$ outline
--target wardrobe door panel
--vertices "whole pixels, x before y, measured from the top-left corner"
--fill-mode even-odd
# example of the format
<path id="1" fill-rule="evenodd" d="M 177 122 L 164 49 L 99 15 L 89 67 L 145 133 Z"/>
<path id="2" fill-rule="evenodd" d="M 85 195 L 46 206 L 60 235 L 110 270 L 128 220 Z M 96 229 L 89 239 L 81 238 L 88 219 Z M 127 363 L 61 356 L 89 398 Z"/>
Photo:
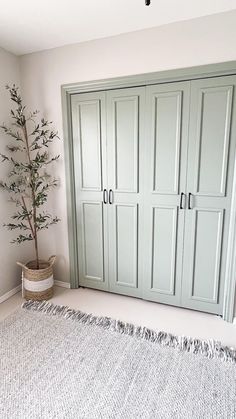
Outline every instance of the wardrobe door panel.
<path id="1" fill-rule="evenodd" d="M 78 139 L 80 146 L 80 158 L 81 180 L 81 188 L 85 190 L 101 190 L 102 178 L 101 145 L 101 103 L 99 99 L 91 100 L 77 102 L 78 120 Z"/>
<path id="2" fill-rule="evenodd" d="M 181 141 L 181 123 L 182 117 L 181 113 L 182 99 L 182 91 L 172 92 L 156 93 L 153 105 L 154 121 L 154 127 L 153 156 L 154 160 L 153 169 L 153 191 L 160 194 L 178 194 L 179 186 L 180 149 Z"/>
<path id="3" fill-rule="evenodd" d="M 114 230 L 115 239 L 114 243 L 115 247 L 115 262 L 116 266 L 115 269 L 116 275 L 115 280 L 117 285 L 137 288 L 138 274 L 138 208 L 137 204 L 114 204 L 114 208 L 111 209 L 115 212 L 114 217 Z"/>
<path id="4" fill-rule="evenodd" d="M 214 87 L 202 88 L 199 93 L 199 102 L 197 111 L 198 115 L 196 130 L 196 144 L 195 179 L 194 192 L 201 195 L 221 196 L 225 195 L 229 142 L 231 118 L 233 86 L 220 86 Z"/>
<path id="5" fill-rule="evenodd" d="M 113 119 L 114 139 L 114 148 L 113 152 L 115 175 L 115 185 L 114 190 L 120 192 L 130 192 L 137 193 L 138 189 L 138 162 L 139 140 L 139 96 L 117 97 L 112 99 L 113 114 L 114 120 Z"/>
<path id="6" fill-rule="evenodd" d="M 71 108 L 72 106 L 72 124 L 73 134 L 75 181 L 75 188 L 77 215 L 78 249 L 79 267 L 79 285 L 100 289 L 108 290 L 108 276 L 107 209 L 103 202 L 103 190 L 107 184 L 106 151 L 106 125 L 105 92 L 98 93 L 78 94 L 72 97 Z"/>
<path id="7" fill-rule="evenodd" d="M 103 218 L 103 210 L 102 203 L 89 201 L 89 202 L 81 202 L 82 208 L 82 225 L 83 229 L 82 234 L 83 258 L 82 268 L 84 269 L 83 276 L 85 279 L 89 279 L 97 281 L 104 281 L 104 248 L 103 225 L 104 225 Z"/>
<path id="8" fill-rule="evenodd" d="M 232 191 L 232 184 L 234 164 L 236 129 L 236 104 L 234 95 L 236 80 L 235 76 L 199 80 L 191 82 L 191 103 L 187 184 L 187 191 L 191 194 L 189 200 L 189 208 L 186 213 L 185 239 L 182 300 L 182 304 L 186 307 L 218 314 L 222 313 L 226 272 L 228 232 Z"/>
<path id="9" fill-rule="evenodd" d="M 145 196 L 144 200 L 145 210 L 145 258 L 144 271 L 143 294 L 146 299 L 179 306 L 181 294 L 183 239 L 186 198 L 186 176 L 189 106 L 189 82 L 180 82 L 147 87 L 147 130 L 145 159 L 146 163 L 145 178 Z"/>
<path id="10" fill-rule="evenodd" d="M 114 90 L 107 92 L 107 139 L 108 161 L 108 184 L 112 192 L 110 196 L 112 201 L 108 208 L 109 226 L 109 287 L 112 292 L 136 296 L 141 296 L 141 288 L 143 257 L 143 228 L 145 222 L 144 217 L 144 187 L 143 183 L 144 171 L 143 157 L 145 153 L 144 121 L 145 109 L 145 87 Z"/>
<path id="11" fill-rule="evenodd" d="M 192 284 L 191 285 L 191 298 L 212 303 L 217 303 L 219 292 L 219 281 L 220 265 L 222 246 L 222 234 L 224 210 L 218 209 L 197 208 L 194 212 L 192 219 L 191 244 L 191 258 L 189 262 L 190 264 Z"/>
<path id="12" fill-rule="evenodd" d="M 178 211 L 176 207 L 157 206 L 152 208 L 152 249 L 151 272 L 151 290 L 162 294 L 175 295 L 176 277 L 176 256 L 177 236 L 178 224 L 177 226 L 178 216 Z"/>

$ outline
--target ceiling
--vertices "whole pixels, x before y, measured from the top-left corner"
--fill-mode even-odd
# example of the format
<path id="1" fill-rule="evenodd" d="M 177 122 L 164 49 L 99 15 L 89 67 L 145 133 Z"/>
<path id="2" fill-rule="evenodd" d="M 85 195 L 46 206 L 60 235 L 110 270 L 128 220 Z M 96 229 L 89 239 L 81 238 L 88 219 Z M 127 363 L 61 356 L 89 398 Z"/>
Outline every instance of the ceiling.
<path id="1" fill-rule="evenodd" d="M 16 1 L 0 0 L 0 47 L 19 55 L 70 44 L 106 37 L 161 25 L 236 9 L 236 0 L 151 0 L 151 5 L 147 7 L 144 0 L 37 0 L 20 0 Z"/>

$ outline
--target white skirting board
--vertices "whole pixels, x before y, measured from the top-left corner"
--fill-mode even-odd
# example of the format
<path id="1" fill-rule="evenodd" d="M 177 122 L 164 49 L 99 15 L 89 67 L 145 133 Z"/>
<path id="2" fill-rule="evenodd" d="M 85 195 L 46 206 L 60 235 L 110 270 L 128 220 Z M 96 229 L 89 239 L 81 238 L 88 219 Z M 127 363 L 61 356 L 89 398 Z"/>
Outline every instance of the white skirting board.
<path id="1" fill-rule="evenodd" d="M 14 295 L 20 291 L 21 291 L 22 286 L 21 284 L 19 285 L 13 289 L 9 291 L 1 296 L 0 297 L 0 303 L 1 303 L 7 300 Z M 57 286 L 70 289 L 70 283 L 66 282 L 60 281 L 55 280 L 54 283 L 55 286 Z"/>
<path id="2" fill-rule="evenodd" d="M 4 302 L 5 301 L 20 291 L 22 286 L 20 285 L 22 284 L 19 285 L 13 289 L 9 291 L 1 296 L 0 297 L 0 303 Z"/>
<path id="3" fill-rule="evenodd" d="M 54 285 L 61 287 L 70 289 L 70 283 L 61 281 L 54 280 Z"/>

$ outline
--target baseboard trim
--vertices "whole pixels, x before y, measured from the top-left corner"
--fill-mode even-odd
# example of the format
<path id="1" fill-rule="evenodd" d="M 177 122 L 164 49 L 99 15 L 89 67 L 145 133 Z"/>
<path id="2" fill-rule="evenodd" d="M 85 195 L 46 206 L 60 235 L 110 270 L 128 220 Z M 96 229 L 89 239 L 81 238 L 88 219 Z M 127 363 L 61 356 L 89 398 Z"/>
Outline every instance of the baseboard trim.
<path id="1" fill-rule="evenodd" d="M 54 282 L 55 285 L 61 287 L 65 288 L 70 289 L 70 283 L 56 280 Z"/>
<path id="2" fill-rule="evenodd" d="M 21 291 L 22 286 L 21 284 L 19 285 L 13 289 L 6 293 L 1 296 L 0 297 L 0 303 L 2 303 L 7 300 L 14 295 L 20 291 Z"/>
<path id="3" fill-rule="evenodd" d="M 0 297 L 0 304 L 7 300 L 20 291 L 21 291 L 22 287 L 21 283 L 20 285 L 19 285 L 13 289 L 9 291 L 1 296 Z M 60 281 L 55 280 L 54 283 L 57 286 L 65 288 L 70 289 L 70 283 L 66 282 Z"/>

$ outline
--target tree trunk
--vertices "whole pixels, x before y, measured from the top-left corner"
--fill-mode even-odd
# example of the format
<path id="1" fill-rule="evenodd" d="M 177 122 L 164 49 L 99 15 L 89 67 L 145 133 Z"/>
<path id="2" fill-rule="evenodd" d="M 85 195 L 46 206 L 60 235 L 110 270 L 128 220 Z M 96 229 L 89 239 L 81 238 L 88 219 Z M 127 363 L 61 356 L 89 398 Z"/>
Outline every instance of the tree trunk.
<path id="1" fill-rule="evenodd" d="M 36 225 L 36 208 L 34 208 L 33 213 L 34 229 L 34 238 L 35 250 L 36 264 L 36 268 L 39 269 L 39 261 L 38 244 L 37 230 Z"/>
<path id="2" fill-rule="evenodd" d="M 35 204 L 35 192 L 32 180 L 32 171 L 31 174 L 31 182 L 32 194 L 33 214 L 33 226 L 34 236 L 33 234 L 35 250 L 36 265 L 36 269 L 39 269 L 39 261 L 38 244 L 37 229 L 36 224 L 36 220 L 37 216 Z M 30 148 L 29 146 L 28 135 L 27 131 L 26 122 L 25 125 L 23 127 L 24 137 L 25 135 L 26 146 L 29 163 L 31 164 Z"/>

